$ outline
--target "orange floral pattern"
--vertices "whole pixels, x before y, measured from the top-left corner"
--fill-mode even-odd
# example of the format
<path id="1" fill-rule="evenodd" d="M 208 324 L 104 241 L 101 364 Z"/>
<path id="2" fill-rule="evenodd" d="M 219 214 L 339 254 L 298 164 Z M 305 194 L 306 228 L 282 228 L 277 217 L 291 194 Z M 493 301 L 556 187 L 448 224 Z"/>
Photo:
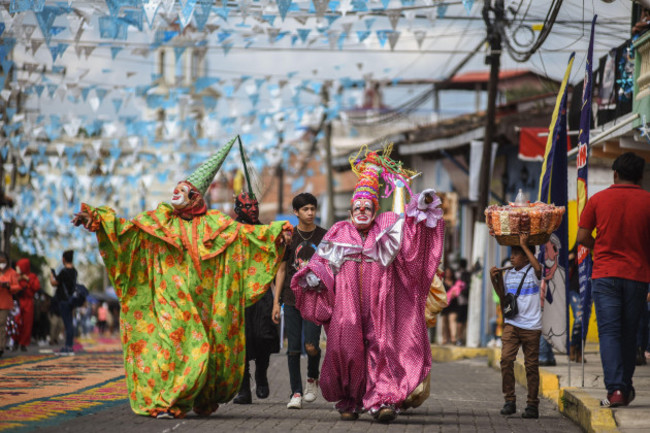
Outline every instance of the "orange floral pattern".
<path id="1" fill-rule="evenodd" d="M 245 356 L 244 309 L 259 300 L 269 287 L 283 256 L 283 250 L 276 247 L 275 240 L 281 234 L 283 223 L 254 226 L 240 225 L 219 211 L 212 211 L 189 222 L 174 216 L 170 205 L 163 203 L 157 209 L 139 215 L 132 220 L 118 219 L 111 208 L 82 206 L 92 217 L 88 225 L 97 235 L 100 252 L 121 303 L 120 327 L 124 353 L 127 386 L 132 409 L 137 414 L 154 416 L 164 410 L 181 416 L 193 409 L 207 415 L 221 403 L 229 401 L 237 392 L 242 379 Z"/>

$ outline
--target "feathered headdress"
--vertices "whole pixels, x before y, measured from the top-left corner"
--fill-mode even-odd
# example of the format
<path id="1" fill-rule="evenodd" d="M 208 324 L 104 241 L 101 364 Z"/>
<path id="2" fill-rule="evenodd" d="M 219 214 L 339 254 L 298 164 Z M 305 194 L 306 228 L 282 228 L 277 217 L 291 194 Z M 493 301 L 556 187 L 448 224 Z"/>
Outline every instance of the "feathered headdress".
<path id="1" fill-rule="evenodd" d="M 395 161 L 389 157 L 392 150 L 392 143 L 384 148 L 381 154 L 375 151 L 371 151 L 364 145 L 355 156 L 350 158 L 350 162 L 352 170 L 359 178 L 355 187 L 352 201 L 361 198 L 371 200 L 375 206 L 375 210 L 379 208 L 379 193 L 380 189 L 379 178 L 381 177 L 384 182 L 385 188 L 383 198 L 389 197 L 396 188 L 404 186 L 411 193 L 407 180 L 409 178 L 415 174 L 415 172 L 404 168 L 401 162 Z"/>

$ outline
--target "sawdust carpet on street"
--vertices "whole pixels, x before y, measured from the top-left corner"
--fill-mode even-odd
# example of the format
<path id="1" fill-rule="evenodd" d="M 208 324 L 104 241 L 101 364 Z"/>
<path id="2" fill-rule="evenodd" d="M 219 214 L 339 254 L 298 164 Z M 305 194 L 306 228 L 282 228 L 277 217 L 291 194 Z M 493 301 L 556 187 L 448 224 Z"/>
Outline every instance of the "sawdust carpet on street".
<path id="1" fill-rule="evenodd" d="M 332 403 L 325 402 L 320 394 L 314 403 L 303 403 L 303 410 L 290 410 L 285 407 L 290 395 L 286 355 L 272 355 L 269 371 L 271 395 L 265 401 L 254 397 L 252 405 L 224 404 L 209 418 L 200 418 L 191 413 L 184 419 L 160 420 L 134 415 L 127 404 L 114 407 L 66 421 L 60 424 L 30 430 L 43 433 L 79 432 L 138 433 L 224 432 L 233 433 L 258 431 L 263 432 L 425 432 L 545 432 L 580 433 L 580 429 L 569 420 L 561 415 L 553 403 L 542 398 L 540 406 L 540 418 L 536 420 L 522 419 L 521 413 L 525 406 L 526 390 L 517 384 L 518 410 L 514 416 L 504 417 L 498 413 L 503 405 L 500 374 L 487 366 L 485 359 L 468 360 L 449 363 L 437 363 L 433 365 L 431 395 L 420 408 L 402 413 L 395 421 L 389 424 L 378 423 L 367 414 L 362 414 L 356 422 L 341 421 Z M 302 359 L 302 371 L 306 371 L 306 360 Z"/>

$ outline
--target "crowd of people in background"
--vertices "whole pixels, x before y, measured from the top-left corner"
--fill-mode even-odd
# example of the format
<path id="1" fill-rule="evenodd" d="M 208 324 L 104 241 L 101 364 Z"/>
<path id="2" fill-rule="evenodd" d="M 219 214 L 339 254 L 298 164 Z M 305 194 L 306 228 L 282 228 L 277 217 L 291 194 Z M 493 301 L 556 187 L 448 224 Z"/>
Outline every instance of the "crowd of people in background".
<path id="1" fill-rule="evenodd" d="M 31 344 L 41 347 L 64 345 L 54 353 L 62 355 L 71 354 L 74 338 L 117 334 L 119 325 L 119 305 L 116 300 L 107 299 L 103 301 L 90 295 L 82 306 L 75 308 L 63 305 L 66 294 L 62 293 L 65 283 L 59 283 L 66 274 L 76 275 L 76 269 L 73 273 L 65 269 L 72 269 L 73 251 L 65 251 L 59 271 L 53 270 L 49 283 L 56 289 L 53 297 L 46 291 L 41 283 L 42 277 L 35 273 L 29 259 L 21 258 L 12 263 L 6 253 L 0 251 L 0 357 L 7 350 L 26 352 Z"/>

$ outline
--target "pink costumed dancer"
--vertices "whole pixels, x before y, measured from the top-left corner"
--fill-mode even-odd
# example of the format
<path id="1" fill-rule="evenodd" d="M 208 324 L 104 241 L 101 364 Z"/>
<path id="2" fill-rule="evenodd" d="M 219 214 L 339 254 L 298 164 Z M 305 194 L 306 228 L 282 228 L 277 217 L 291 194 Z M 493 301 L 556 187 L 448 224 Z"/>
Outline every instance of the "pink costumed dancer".
<path id="1" fill-rule="evenodd" d="M 351 203 L 350 220 L 338 222 L 328 231 L 308 265 L 294 275 L 291 286 L 296 296 L 296 305 L 304 319 L 323 325 L 327 334 L 327 349 L 321 372 L 320 386 L 324 399 L 335 402 L 343 420 L 357 419 L 360 412 L 367 411 L 376 418 L 385 422 L 394 420 L 403 402 L 428 375 L 431 365 L 431 354 L 424 314 L 427 295 L 442 255 L 444 232 L 440 200 L 431 188 L 413 196 L 403 216 L 389 211 L 378 215 L 379 175 L 387 182 L 387 189 L 405 183 L 410 173 L 388 157 L 387 151 L 382 156 L 370 151 L 363 160 L 351 160 L 352 168 L 359 177 Z"/>

